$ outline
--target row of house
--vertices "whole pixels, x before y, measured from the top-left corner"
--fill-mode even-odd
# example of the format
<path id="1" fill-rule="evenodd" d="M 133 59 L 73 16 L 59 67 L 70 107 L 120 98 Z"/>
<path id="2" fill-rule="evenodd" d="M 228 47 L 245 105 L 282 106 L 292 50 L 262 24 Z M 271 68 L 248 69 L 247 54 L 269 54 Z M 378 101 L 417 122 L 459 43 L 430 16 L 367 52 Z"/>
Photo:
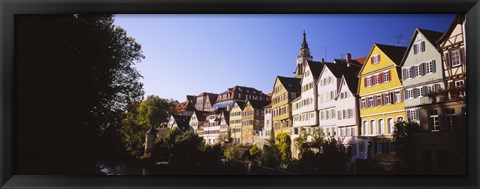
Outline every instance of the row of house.
<path id="1" fill-rule="evenodd" d="M 386 167 L 398 160 L 393 135 L 395 123 L 403 121 L 418 123 L 423 130 L 414 135 L 415 145 L 415 166 L 418 172 L 434 170 L 438 173 L 455 170 L 461 172 L 465 170 L 465 120 L 466 116 L 465 95 L 466 70 L 465 37 L 465 15 L 458 15 L 445 33 L 416 28 L 408 46 L 404 47 L 379 44 L 374 44 L 367 56 L 353 59 L 349 53 L 344 59 L 335 59 L 331 62 L 327 62 L 323 59 L 315 62 L 309 50 L 305 30 L 293 77 L 276 76 L 271 94 L 266 95 L 254 88 L 235 86 L 220 94 L 204 93 L 197 96 L 187 96 L 186 101 L 177 105 L 178 115 L 172 117 L 172 123 L 184 116 L 189 116 L 189 122 L 182 127 L 185 130 L 189 129 L 202 136 L 208 144 L 226 142 L 257 145 L 261 148 L 272 131 L 276 135 L 283 132 L 290 133 L 292 142 L 303 133 L 307 135 L 307 142 L 311 142 L 314 131 L 321 130 L 325 137 L 333 138 L 350 149 L 350 152 L 360 160 L 371 160 Z M 298 149 L 292 146 L 293 158 L 298 158 Z"/>

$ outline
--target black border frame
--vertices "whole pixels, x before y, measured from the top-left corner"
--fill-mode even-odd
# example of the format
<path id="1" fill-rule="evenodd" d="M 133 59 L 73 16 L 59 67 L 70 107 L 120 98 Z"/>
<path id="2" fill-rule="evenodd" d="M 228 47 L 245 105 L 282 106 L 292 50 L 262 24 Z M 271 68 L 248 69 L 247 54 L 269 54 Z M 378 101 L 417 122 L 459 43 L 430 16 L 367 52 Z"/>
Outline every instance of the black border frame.
<path id="1" fill-rule="evenodd" d="M 0 123 L 0 188 L 84 188 L 88 187 L 103 188 L 173 188 L 216 188 L 221 187 L 238 188 L 251 187 L 276 188 L 280 187 L 297 188 L 325 187 L 330 188 L 363 188 L 380 187 L 403 188 L 410 187 L 423 188 L 427 187 L 438 188 L 479 188 L 479 168 L 478 164 L 479 152 L 478 127 L 479 123 L 479 103 L 478 98 L 480 89 L 479 80 L 479 59 L 478 55 L 480 47 L 479 34 L 480 5 L 479 0 L 439 0 L 435 1 L 417 0 L 310 0 L 248 0 L 240 2 L 233 0 L 217 0 L 200 2 L 195 0 L 118 0 L 85 1 L 77 0 L 43 0 L 39 1 L 25 0 L 0 0 L 0 39 L 1 43 L 0 50 Z M 117 176 L 50 176 L 28 175 L 13 175 L 13 102 L 13 76 L 14 72 L 13 51 L 13 34 L 14 14 L 106 13 L 121 14 L 136 13 L 140 14 L 153 13 L 183 14 L 187 13 L 232 14 L 273 14 L 300 13 L 304 14 L 323 13 L 455 13 L 467 13 L 467 66 L 470 73 L 467 84 L 467 97 L 468 131 L 467 176 L 403 176 L 399 177 L 385 176 L 257 176 Z"/>

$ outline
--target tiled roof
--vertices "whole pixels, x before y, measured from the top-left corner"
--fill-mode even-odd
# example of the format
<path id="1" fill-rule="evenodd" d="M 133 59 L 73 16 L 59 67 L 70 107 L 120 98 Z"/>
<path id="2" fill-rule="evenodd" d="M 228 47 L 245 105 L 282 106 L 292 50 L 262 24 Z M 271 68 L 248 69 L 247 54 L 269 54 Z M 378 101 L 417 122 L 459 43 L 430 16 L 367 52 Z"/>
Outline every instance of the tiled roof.
<path id="1" fill-rule="evenodd" d="M 381 44 L 374 44 L 384 52 L 395 64 L 400 65 L 403 57 L 405 53 L 407 48 L 406 47 L 396 46 L 387 45 Z"/>
<path id="2" fill-rule="evenodd" d="M 340 63 L 329 63 L 327 62 L 323 64 L 332 72 L 332 73 L 335 77 L 340 78 L 342 75 L 344 64 Z"/>
<path id="3" fill-rule="evenodd" d="M 242 111 L 244 109 L 246 102 L 242 101 L 236 101 L 236 102 Z"/>
<path id="4" fill-rule="evenodd" d="M 191 116 L 177 115 L 172 115 L 179 128 L 181 128 L 183 130 L 187 130 L 189 126 L 189 123 Z"/>
<path id="5" fill-rule="evenodd" d="M 351 59 L 356 61 L 361 65 L 363 65 L 368 57 L 366 56 L 362 57 L 360 57 L 355 59 Z"/>
<path id="6" fill-rule="evenodd" d="M 435 46 L 436 46 L 436 41 L 440 39 L 441 36 L 442 38 L 443 33 L 441 32 L 434 31 L 418 28 L 416 29 L 421 32 L 427 39 L 429 42 Z"/>
<path id="7" fill-rule="evenodd" d="M 207 116 L 212 113 L 204 111 L 195 111 L 195 115 L 196 115 L 198 121 L 200 122 L 205 121 Z"/>
<path id="8" fill-rule="evenodd" d="M 324 64 L 320 62 L 314 61 L 307 61 L 307 63 L 310 68 L 311 72 L 315 79 L 317 79 L 319 76 L 324 66 Z"/>
<path id="9" fill-rule="evenodd" d="M 256 109 L 263 109 L 263 107 L 264 107 L 269 104 L 270 104 L 270 101 L 266 101 L 252 100 L 248 100 L 253 108 Z"/>
<path id="10" fill-rule="evenodd" d="M 277 76 L 277 77 L 280 81 L 286 90 L 290 92 L 300 92 L 300 83 L 301 79 L 299 78 L 293 78 L 289 77 Z"/>

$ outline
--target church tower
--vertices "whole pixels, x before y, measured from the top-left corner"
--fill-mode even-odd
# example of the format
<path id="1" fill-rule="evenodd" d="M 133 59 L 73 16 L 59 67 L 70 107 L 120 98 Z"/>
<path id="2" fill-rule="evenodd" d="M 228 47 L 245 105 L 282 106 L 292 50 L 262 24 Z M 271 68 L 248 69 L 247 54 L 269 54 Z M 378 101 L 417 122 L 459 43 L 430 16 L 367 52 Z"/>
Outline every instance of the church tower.
<path id="1" fill-rule="evenodd" d="M 306 34 L 304 29 L 303 34 L 303 41 L 300 50 L 300 54 L 297 56 L 296 67 L 294 74 L 294 77 L 297 78 L 302 78 L 304 69 L 306 64 L 309 59 L 310 62 L 313 58 L 310 53 L 310 48 L 309 50 L 308 44 L 306 40 Z"/>

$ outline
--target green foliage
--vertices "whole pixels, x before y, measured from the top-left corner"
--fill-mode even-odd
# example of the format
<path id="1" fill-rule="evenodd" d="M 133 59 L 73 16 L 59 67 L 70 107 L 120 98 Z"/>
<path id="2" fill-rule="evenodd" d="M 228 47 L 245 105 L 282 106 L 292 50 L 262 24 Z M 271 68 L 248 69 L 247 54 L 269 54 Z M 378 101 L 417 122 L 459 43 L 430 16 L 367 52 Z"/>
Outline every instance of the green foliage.
<path id="1" fill-rule="evenodd" d="M 119 128 L 125 148 L 133 156 L 140 156 L 143 152 L 146 132 L 151 128 L 157 128 L 161 123 L 166 121 L 169 114 L 174 112 L 175 104 L 174 100 L 163 99 L 156 96 L 148 96 L 146 99 L 140 102 L 133 102 L 128 105 L 121 124 Z M 172 138 L 170 142 L 174 142 L 175 138 Z M 176 132 L 181 132 L 179 131 L 173 131 Z"/>
<path id="2" fill-rule="evenodd" d="M 241 145 L 240 144 L 237 144 L 233 145 L 227 146 L 224 152 L 224 156 L 229 160 L 241 160 L 243 154 L 241 148 L 240 149 Z"/>
<path id="3" fill-rule="evenodd" d="M 393 140 L 394 140 L 397 147 L 396 150 L 397 155 L 401 157 L 405 162 L 404 163 L 408 166 L 409 162 L 411 162 L 413 157 L 412 151 L 413 147 L 413 133 L 418 132 L 421 130 L 420 126 L 415 122 L 408 122 L 402 121 L 404 122 L 399 122 L 395 123 L 395 127 L 393 135 Z"/>
<path id="4" fill-rule="evenodd" d="M 205 145 L 203 139 L 190 131 L 182 132 L 179 129 L 175 128 L 168 131 L 165 136 L 160 138 L 152 151 L 152 159 L 155 161 L 167 161 L 176 164 L 186 166 L 204 166 L 213 165 L 217 163 L 218 158 L 221 153 L 220 147 L 216 145 L 215 146 Z"/>
<path id="5" fill-rule="evenodd" d="M 288 164 L 291 160 L 291 142 L 290 135 L 291 134 L 283 132 L 285 133 L 281 133 L 276 136 L 276 142 L 275 146 L 279 151 L 281 155 L 281 158 L 282 164 Z"/>
<path id="6" fill-rule="evenodd" d="M 138 115 L 137 120 L 140 124 L 145 125 L 150 128 L 151 127 L 159 127 L 160 123 L 164 122 L 168 120 L 168 116 L 172 114 L 175 110 L 176 104 L 173 99 L 163 99 L 157 96 L 151 95 L 141 102 L 138 108 Z"/>
<path id="7" fill-rule="evenodd" d="M 127 35 L 126 31 L 115 25 L 113 15 L 90 14 L 64 15 L 21 15 L 15 18 L 15 44 L 20 45 L 15 50 L 15 70 L 23 76 L 29 77 L 16 80 L 21 92 L 16 98 L 21 104 L 22 115 L 29 118 L 22 121 L 16 129 L 23 134 L 18 143 L 20 150 L 18 156 L 19 165 L 29 165 L 24 168 L 35 170 L 55 170 L 54 174 L 77 174 L 88 166 L 94 167 L 95 161 L 117 159 L 116 154 L 112 150 L 121 145 L 116 127 L 122 119 L 122 115 L 127 105 L 144 97 L 143 85 L 140 81 L 142 76 L 135 67 L 144 57 L 139 43 Z M 38 156 L 38 149 L 42 149 L 42 158 L 50 161 L 41 164 L 35 163 L 30 157 Z M 38 125 L 49 125 L 44 127 L 38 127 Z M 24 167 L 18 167 L 20 172 Z M 34 99 L 31 94 L 36 94 Z"/>
<path id="8" fill-rule="evenodd" d="M 306 145 L 308 135 L 307 134 L 303 129 L 302 131 L 301 129 L 300 134 L 297 138 L 294 139 L 294 147 L 297 149 L 300 156 L 308 149 L 309 149 Z"/>
<path id="9" fill-rule="evenodd" d="M 260 149 L 255 145 L 253 145 L 249 150 L 249 152 L 250 160 L 255 161 L 256 159 L 257 161 L 262 152 L 261 149 Z"/>

